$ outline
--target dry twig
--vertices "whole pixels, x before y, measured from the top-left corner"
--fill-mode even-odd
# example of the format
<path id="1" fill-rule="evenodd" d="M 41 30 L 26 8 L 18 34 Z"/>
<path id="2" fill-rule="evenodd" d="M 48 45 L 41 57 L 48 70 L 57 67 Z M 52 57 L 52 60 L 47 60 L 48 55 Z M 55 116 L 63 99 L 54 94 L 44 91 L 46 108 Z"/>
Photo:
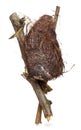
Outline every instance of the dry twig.
<path id="1" fill-rule="evenodd" d="M 24 73 L 24 75 L 28 81 L 29 81 L 33 88 L 38 98 L 40 106 L 42 107 L 45 117 L 46 118 L 48 119 L 52 114 L 49 101 L 47 99 L 40 87 L 37 81 L 33 79 L 32 80 L 29 76 L 28 78 L 28 75 L 25 75 Z M 22 28 L 20 32 L 19 30 L 18 36 L 17 34 L 16 36 L 18 40 L 21 52 L 22 56 L 23 59 L 26 64 L 25 46 L 25 44 L 24 39 L 25 39 L 23 30 L 24 24 L 24 20 L 22 24 L 21 24 L 20 20 L 21 22 L 21 20 L 16 13 L 13 13 L 10 17 L 10 19 L 16 33 L 19 29 L 20 31 L 20 28 Z"/>
<path id="2" fill-rule="evenodd" d="M 38 109 L 37 111 L 35 123 L 37 124 L 41 123 L 41 117 L 42 109 L 44 114 L 44 115 L 47 120 L 49 120 L 52 115 L 51 106 L 51 101 L 50 101 L 46 98 L 45 94 L 41 88 L 40 84 L 39 83 L 36 79 L 29 77 L 30 76 L 26 73 L 23 73 L 23 76 L 27 79 L 25 80 L 29 81 L 33 88 L 36 94 L 39 101 Z M 18 41 L 22 56 L 22 57 L 24 61 L 26 67 L 26 54 L 25 39 L 25 35 L 23 30 L 24 28 L 25 23 L 24 22 L 25 18 L 20 19 L 18 15 L 15 13 L 13 13 L 10 17 L 11 22 L 15 31 L 15 35 L 14 35 L 11 37 L 9 38 L 14 38 L 12 37 L 16 36 Z M 60 7 L 57 6 L 56 9 L 54 20 L 54 28 L 55 30 L 56 26 L 58 18 Z M 50 88 L 49 86 L 49 90 L 51 90 Z M 27 70 L 27 67 L 26 68 Z"/>

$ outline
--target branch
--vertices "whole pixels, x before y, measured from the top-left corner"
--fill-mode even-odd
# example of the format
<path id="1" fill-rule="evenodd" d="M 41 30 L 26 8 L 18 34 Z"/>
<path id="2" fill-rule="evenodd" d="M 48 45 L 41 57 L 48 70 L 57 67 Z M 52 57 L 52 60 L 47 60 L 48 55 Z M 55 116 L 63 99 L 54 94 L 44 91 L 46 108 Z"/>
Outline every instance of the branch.
<path id="1" fill-rule="evenodd" d="M 54 29 L 56 29 L 56 27 L 57 23 L 60 10 L 60 7 L 58 6 L 56 6 L 56 9 L 54 17 Z"/>
<path id="2" fill-rule="evenodd" d="M 25 38 L 23 30 L 24 26 L 24 18 L 20 19 L 18 15 L 15 13 L 13 13 L 10 17 L 10 19 L 16 34 L 15 35 L 17 38 L 20 48 L 23 60 L 24 60 L 25 65 L 26 67 L 26 58 L 25 43 Z M 39 101 L 40 106 L 41 106 L 44 113 L 45 118 L 47 118 L 47 121 L 50 117 L 51 116 L 52 116 L 51 108 L 50 105 L 51 105 L 49 99 L 48 101 L 42 90 L 41 89 L 41 88 L 37 80 L 30 78 L 25 72 L 24 76 L 30 83 L 32 86 L 36 94 Z"/>
<path id="3" fill-rule="evenodd" d="M 10 15 L 10 19 L 12 24 L 15 31 L 15 34 L 14 36 L 16 36 L 19 44 L 20 49 L 21 51 L 22 57 L 25 63 L 26 63 L 26 59 L 25 48 L 25 40 L 24 31 L 23 31 L 25 23 L 24 24 L 24 19 L 22 18 L 21 20 L 19 17 L 16 13 L 12 13 L 14 14 Z M 13 36 L 11 37 L 9 38 L 13 38 Z M 17 33 L 19 34 L 17 35 L 16 35 Z"/>
<path id="4" fill-rule="evenodd" d="M 35 119 L 36 124 L 37 124 L 41 123 L 41 119 L 42 111 L 42 107 L 40 105 L 39 103 L 36 116 L 36 121 Z M 56 28 L 57 23 L 60 10 L 60 7 L 58 6 L 56 6 L 56 9 L 54 17 L 54 31 Z M 48 87 L 49 89 L 50 90 L 46 92 L 46 93 L 52 90 L 50 89 L 52 88 Z"/>
<path id="5" fill-rule="evenodd" d="M 41 120 L 42 112 L 42 108 L 40 104 L 38 104 L 38 107 L 36 116 L 35 123 L 37 124 L 42 123 Z"/>
<path id="6" fill-rule="evenodd" d="M 52 117 L 51 104 L 53 103 L 47 99 L 39 84 L 38 81 L 28 76 L 28 74 L 27 73 L 23 73 L 22 76 L 24 76 L 24 78 L 26 78 L 30 83 L 32 86 L 36 94 L 36 95 L 39 101 L 39 104 L 41 105 L 38 107 L 38 110 L 40 106 L 41 106 L 45 117 L 47 120 L 50 120 L 51 115 Z M 40 112 L 42 112 L 40 107 Z M 41 116 L 41 114 L 39 114 L 39 116 Z M 39 113 L 39 112 L 38 112 Z M 38 114 L 37 114 L 38 115 Z M 41 118 L 41 117 L 40 117 Z M 35 121 L 36 122 L 36 121 Z M 41 121 L 40 121 L 41 122 Z M 37 124 L 38 124 L 38 123 Z"/>
<path id="7" fill-rule="evenodd" d="M 43 110 L 45 118 L 47 118 L 48 121 L 50 118 L 51 115 L 52 117 L 51 105 L 51 101 L 48 100 L 45 95 L 45 91 L 44 93 L 42 89 L 41 90 L 41 85 L 39 84 L 37 80 L 33 79 L 30 77 L 29 77 L 27 73 L 24 73 L 23 75 L 26 79 L 27 80 L 29 81 L 33 88 L 36 94 L 39 101 L 39 102 L 36 118 L 35 123 L 37 124 L 41 123 L 41 116 L 42 110 Z M 23 29 L 24 29 L 25 21 L 24 23 L 25 19 L 25 18 L 20 19 L 18 15 L 15 13 L 13 13 L 10 17 L 11 22 L 15 31 L 15 34 L 10 38 L 14 38 L 12 37 L 16 36 L 18 41 L 22 56 L 22 57 L 24 61 L 26 67 L 26 53 L 25 48 L 26 50 L 25 45 L 25 37 Z M 61 8 L 57 6 L 56 9 L 54 19 L 54 29 L 56 29 L 57 21 L 58 21 L 58 17 L 60 9 Z M 47 93 L 49 89 L 50 92 L 50 86 L 48 90 L 46 90 Z"/>

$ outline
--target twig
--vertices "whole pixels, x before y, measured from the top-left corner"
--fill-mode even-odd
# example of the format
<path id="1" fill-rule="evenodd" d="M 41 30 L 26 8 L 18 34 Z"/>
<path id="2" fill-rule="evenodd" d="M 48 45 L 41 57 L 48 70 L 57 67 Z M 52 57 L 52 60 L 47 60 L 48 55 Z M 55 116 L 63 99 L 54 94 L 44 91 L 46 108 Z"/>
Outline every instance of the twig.
<path id="1" fill-rule="evenodd" d="M 42 112 L 42 108 L 39 103 L 38 107 L 36 117 L 35 123 L 37 124 L 41 123 Z M 46 89 L 42 90 L 42 91 L 46 94 L 51 91 L 52 91 L 52 88 L 47 84 L 43 84 L 43 87 L 41 87 Z M 49 121 L 49 120 L 48 119 L 48 121 Z"/>
<path id="2" fill-rule="evenodd" d="M 50 105 L 51 105 L 49 99 L 48 101 L 42 90 L 41 89 L 41 88 L 37 80 L 33 79 L 30 77 L 25 73 L 24 75 L 27 80 L 29 81 L 33 88 L 36 94 L 39 101 L 40 106 L 41 106 L 44 113 L 45 118 L 47 118 L 47 121 L 50 117 L 51 116 L 52 116 L 51 108 Z M 13 13 L 10 17 L 10 19 L 15 31 L 17 34 L 16 36 L 18 40 L 22 56 L 23 59 L 25 63 L 25 67 L 26 65 L 26 53 L 25 48 L 26 50 L 25 45 L 25 38 L 23 30 L 24 26 L 24 20 L 19 18 L 17 14 L 15 13 Z M 18 30 L 22 29 L 21 30 L 21 31 Z M 16 32 L 20 31 L 19 32 L 19 33 Z M 40 112 L 41 114 L 41 111 Z"/>
<path id="3" fill-rule="evenodd" d="M 37 80 L 33 79 L 28 76 L 28 74 L 24 73 L 24 74 L 23 76 L 29 81 L 33 88 L 36 94 L 39 101 L 38 109 L 37 111 L 35 123 L 37 124 L 41 123 L 41 116 L 42 110 L 43 110 L 45 118 L 47 118 L 48 121 L 50 118 L 51 115 L 52 117 L 51 104 L 51 103 L 46 97 L 40 86 L 40 85 Z M 15 35 L 16 36 L 19 43 L 20 48 L 23 60 L 24 60 L 25 65 L 26 67 L 26 52 L 25 48 L 26 50 L 25 43 L 25 38 L 24 31 L 23 31 L 25 23 L 24 22 L 25 18 L 20 19 L 18 15 L 15 13 L 13 13 L 10 17 L 10 19 L 16 33 L 12 36 L 11 37 L 12 39 Z M 54 19 L 54 29 L 56 29 L 57 21 L 58 21 L 58 17 L 60 9 L 61 8 L 57 6 L 56 9 Z M 46 91 L 48 92 L 47 89 Z"/>
<path id="4" fill-rule="evenodd" d="M 36 118 L 35 122 L 38 124 L 41 123 L 41 120 L 42 108 L 40 105 L 39 103 L 37 111 Z M 56 28 L 57 23 L 60 10 L 60 8 L 61 7 L 57 6 L 56 7 L 54 18 L 54 31 Z"/>
<path id="5" fill-rule="evenodd" d="M 50 119 L 51 115 L 52 116 L 51 106 L 52 102 L 47 99 L 39 84 L 38 81 L 30 77 L 29 77 L 27 73 L 23 73 L 23 75 L 21 76 L 23 76 L 29 81 L 33 88 L 36 94 L 39 101 L 40 106 L 41 106 L 44 113 L 45 118 L 47 118 L 47 120 Z"/>
<path id="6" fill-rule="evenodd" d="M 26 59 L 25 46 L 25 38 L 23 28 L 24 30 L 24 24 L 25 26 L 23 18 L 21 20 L 19 17 L 16 13 L 12 13 L 14 14 L 10 15 L 10 19 L 12 24 L 15 31 L 15 34 L 17 34 L 17 35 L 14 36 L 16 36 L 18 41 L 19 45 L 21 51 L 22 57 L 26 65 Z M 19 30 L 22 28 L 22 29 L 20 32 Z M 18 31 L 19 32 L 18 35 L 17 33 Z"/>
<path id="7" fill-rule="evenodd" d="M 37 124 L 42 123 L 41 120 L 42 112 L 42 108 L 39 103 L 38 106 L 36 117 L 35 122 Z"/>
<path id="8" fill-rule="evenodd" d="M 57 23 L 60 10 L 60 7 L 58 6 L 56 6 L 56 9 L 54 17 L 54 29 L 56 29 L 56 27 Z"/>

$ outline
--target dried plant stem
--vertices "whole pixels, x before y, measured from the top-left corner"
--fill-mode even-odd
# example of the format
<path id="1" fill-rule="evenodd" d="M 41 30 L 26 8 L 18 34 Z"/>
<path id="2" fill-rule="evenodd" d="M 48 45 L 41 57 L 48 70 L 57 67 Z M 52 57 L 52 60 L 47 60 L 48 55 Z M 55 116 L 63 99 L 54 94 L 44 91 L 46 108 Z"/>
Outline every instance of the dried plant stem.
<path id="1" fill-rule="evenodd" d="M 52 113 L 50 105 L 51 105 L 49 101 L 49 99 L 48 101 L 45 95 L 41 89 L 41 88 L 37 80 L 30 78 L 25 72 L 24 76 L 30 83 L 32 86 L 36 94 L 39 101 L 40 106 L 41 106 L 44 113 L 45 118 L 47 118 L 47 121 L 50 117 L 51 115 L 52 117 Z M 24 19 L 21 23 L 22 18 L 21 20 L 16 13 L 13 13 L 10 17 L 11 22 L 15 31 L 17 34 L 16 36 L 19 44 L 23 60 L 24 60 L 26 66 L 26 60 L 25 45 L 25 40 L 24 42 L 25 38 L 23 30 L 24 26 Z M 37 123 L 41 122 L 41 117 L 39 113 L 39 116 L 40 120 L 38 121 L 35 122 Z M 41 112 L 40 110 L 40 113 L 38 109 L 38 111 L 40 114 Z M 21 31 L 18 30 L 22 29 L 21 30 Z M 16 32 L 20 31 L 19 32 L 19 33 Z M 38 117 L 38 114 L 37 115 Z"/>
<path id="2" fill-rule="evenodd" d="M 23 75 L 26 79 L 27 80 L 29 81 L 32 86 L 39 101 L 39 103 L 37 111 L 35 123 L 37 124 L 41 123 L 41 118 L 42 110 L 46 119 L 47 117 L 48 122 L 51 116 L 52 116 L 51 105 L 51 101 L 50 101 L 46 98 L 45 94 L 41 88 L 41 87 L 37 80 L 33 79 L 34 78 L 29 77 L 27 73 L 24 73 Z M 15 13 L 14 13 L 10 16 L 10 20 L 12 24 L 15 31 L 15 35 L 14 35 L 10 38 L 14 38 L 12 37 L 16 36 L 18 41 L 22 56 L 22 57 L 24 61 L 26 67 L 26 53 L 25 48 L 26 50 L 25 45 L 25 37 L 23 29 L 25 24 L 24 22 L 25 18 L 20 19 L 18 15 Z M 56 28 L 56 26 L 57 22 L 60 9 L 61 8 L 57 6 L 56 9 L 54 19 L 54 24 L 55 22 L 54 27 L 55 30 Z"/>
<path id="3" fill-rule="evenodd" d="M 24 27 L 24 20 L 23 20 L 21 25 L 21 21 L 23 19 L 20 19 L 18 15 L 16 13 L 12 13 L 14 14 L 10 15 L 10 20 L 12 24 L 15 31 L 16 32 L 14 33 L 18 35 L 15 35 L 16 36 L 18 41 L 19 45 L 21 51 L 22 57 L 26 65 L 26 60 L 25 47 L 25 41 L 24 43 L 25 38 L 23 29 Z M 21 30 L 21 31 L 18 30 L 22 29 Z M 17 33 L 18 31 L 18 34 Z M 11 36 L 11 38 L 12 38 L 12 37 Z"/>
<path id="4" fill-rule="evenodd" d="M 42 108 L 39 103 L 38 106 L 36 117 L 35 122 L 37 124 L 42 123 L 41 120 L 42 112 Z"/>
<path id="5" fill-rule="evenodd" d="M 42 91 L 40 86 L 37 80 L 31 78 L 26 73 L 26 78 L 30 83 L 31 84 L 37 96 L 38 99 L 39 101 L 40 106 L 38 108 L 39 110 L 41 110 L 41 108 L 39 109 L 39 108 L 41 105 L 45 118 L 47 118 L 48 121 L 48 118 L 50 118 L 52 116 L 52 111 L 51 111 L 51 101 L 48 100 L 45 95 L 44 92 Z M 39 116 L 41 116 L 41 114 L 39 114 Z M 41 111 L 40 112 L 41 112 Z M 39 113 L 39 112 L 38 112 Z M 38 115 L 38 114 L 37 115 Z M 41 117 L 40 117 L 41 118 Z"/>
<path id="6" fill-rule="evenodd" d="M 57 23 L 60 10 L 60 7 L 58 6 L 56 6 L 56 9 L 54 17 L 54 21 L 55 25 L 54 23 L 54 29 L 56 29 L 56 27 Z"/>
<path id="7" fill-rule="evenodd" d="M 35 119 L 36 124 L 37 124 L 41 123 L 41 119 L 42 111 L 42 107 L 40 105 L 39 103 L 36 116 L 36 121 Z M 54 27 L 55 30 L 56 28 L 57 23 L 60 10 L 60 8 L 61 7 L 57 6 L 56 7 L 54 18 L 54 24 L 55 22 Z"/>

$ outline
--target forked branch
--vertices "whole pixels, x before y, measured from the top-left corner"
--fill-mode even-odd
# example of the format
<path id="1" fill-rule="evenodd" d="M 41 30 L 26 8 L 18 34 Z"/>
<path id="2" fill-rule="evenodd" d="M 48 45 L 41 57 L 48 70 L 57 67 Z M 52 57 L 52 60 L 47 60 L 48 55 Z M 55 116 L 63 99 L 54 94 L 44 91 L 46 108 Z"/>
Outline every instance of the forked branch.
<path id="1" fill-rule="evenodd" d="M 38 82 L 38 81 L 30 77 L 29 76 L 27 73 L 23 73 L 23 75 L 27 81 L 29 81 L 32 86 L 39 101 L 38 109 L 37 111 L 35 123 L 37 124 L 41 123 L 41 117 L 42 109 L 45 117 L 45 119 L 46 117 L 48 121 L 52 115 L 51 106 L 51 101 L 50 101 L 46 98 L 45 94 L 42 90 L 39 83 Z M 24 16 L 21 20 L 19 17 L 16 13 L 14 13 L 10 15 L 10 20 L 15 31 L 15 34 L 10 38 L 14 38 L 12 37 L 16 36 L 18 41 L 22 56 L 22 57 L 24 61 L 26 67 L 26 53 L 25 48 L 26 50 L 25 45 L 25 35 L 23 29 L 24 29 L 25 21 L 24 23 L 25 19 Z M 60 7 L 57 6 L 56 9 L 54 19 L 54 24 L 55 22 L 54 26 L 54 29 L 56 29 L 56 26 L 58 18 Z M 26 68 L 27 70 L 27 67 Z"/>

